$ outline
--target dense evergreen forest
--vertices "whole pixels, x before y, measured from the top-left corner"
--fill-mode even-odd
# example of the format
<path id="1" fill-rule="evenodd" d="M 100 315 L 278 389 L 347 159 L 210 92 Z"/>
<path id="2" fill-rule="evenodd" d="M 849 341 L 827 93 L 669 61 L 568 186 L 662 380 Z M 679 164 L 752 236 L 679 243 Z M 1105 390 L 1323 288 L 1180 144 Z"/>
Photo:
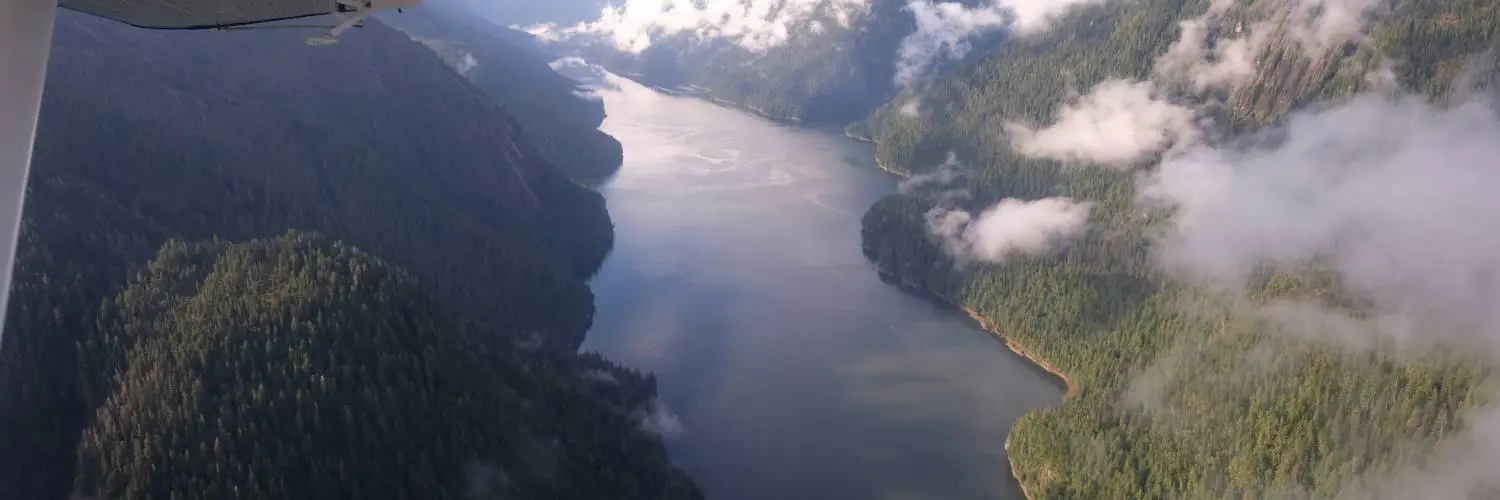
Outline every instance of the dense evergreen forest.
<path id="1" fill-rule="evenodd" d="M 968 60 L 925 86 L 909 89 L 850 130 L 877 140 L 880 165 L 903 175 L 932 173 L 951 151 L 963 166 L 963 175 L 945 187 L 917 189 L 879 201 L 864 217 L 865 252 L 883 271 L 972 311 L 1016 343 L 1066 372 L 1076 391 L 1059 407 L 1026 415 L 1015 427 L 1006 445 L 1016 473 L 1031 498 L 1365 498 L 1380 492 L 1371 480 L 1425 465 L 1430 452 L 1473 424 L 1464 417 L 1489 400 L 1493 358 L 1442 350 L 1418 356 L 1279 334 L 1262 317 L 1246 312 L 1279 299 L 1298 299 L 1358 311 L 1360 300 L 1318 268 L 1266 268 L 1242 295 L 1228 298 L 1162 272 L 1150 255 L 1163 219 L 1138 204 L 1137 180 L 1159 156 L 1135 159 L 1131 168 L 1070 164 L 1018 154 L 1008 122 L 1044 124 L 1054 120 L 1061 104 L 1109 79 L 1149 80 L 1187 22 L 1201 17 L 1211 6 L 1207 0 L 1137 0 L 1077 8 L 1041 36 L 1012 40 Z M 1211 113 L 1215 135 L 1232 136 L 1275 126 L 1296 110 L 1369 92 L 1389 92 L 1391 82 L 1440 106 L 1456 102 L 1491 80 L 1500 42 L 1500 2 L 1492 0 L 1396 0 L 1377 4 L 1368 36 L 1310 54 L 1277 30 L 1254 59 L 1248 82 L 1205 95 L 1168 87 L 1162 94 L 1197 100 Z M 1089 231 L 1051 255 L 1010 257 L 1003 263 L 957 263 L 933 234 L 930 212 L 938 203 L 976 212 L 1004 198 L 1035 199 L 1060 195 L 1092 203 Z M 1288 2 L 1250 0 L 1224 3 L 1224 26 L 1245 26 Z M 920 114 L 901 112 L 913 100 L 922 103 Z"/>
<path id="2" fill-rule="evenodd" d="M 470 336 L 421 290 L 414 278 L 363 252 L 316 235 L 293 233 L 279 238 L 236 244 L 171 242 L 104 307 L 98 330 L 80 348 L 82 374 L 118 374 L 87 383 L 90 404 L 99 408 L 82 436 L 77 488 L 88 497 L 111 498 L 532 498 L 540 499 L 693 498 L 694 489 L 681 473 L 661 467 L 665 460 L 660 444 L 640 431 L 633 414 L 646 406 L 655 381 L 590 359 L 543 363 L 483 336 Z M 593 393 L 606 383 L 626 398 L 616 407 Z M 586 378 L 584 374 L 602 369 L 610 376 Z"/>
<path id="3" fill-rule="evenodd" d="M 633 418 L 655 394 L 651 378 L 575 352 L 594 310 L 584 278 L 596 271 L 614 235 L 602 198 L 557 171 L 501 107 L 408 35 L 372 21 L 331 47 L 309 48 L 298 30 L 157 33 L 63 11 L 58 19 L 0 367 L 0 499 L 64 498 L 75 490 L 102 498 L 297 497 L 451 498 L 472 492 L 483 498 L 694 498 L 696 489 L 666 461 L 659 439 L 640 432 Z"/>
<path id="4" fill-rule="evenodd" d="M 482 18 L 465 2 L 458 0 L 425 2 L 420 8 L 381 15 L 386 22 L 409 33 L 416 39 L 429 47 L 507 111 L 519 123 L 529 141 L 563 172 L 577 179 L 593 182 L 613 174 L 620 167 L 623 157 L 621 143 L 598 129 L 606 114 L 602 102 L 580 96 L 576 83 L 552 70 L 548 64 L 549 56 L 539 50 L 530 35 L 496 25 Z"/>

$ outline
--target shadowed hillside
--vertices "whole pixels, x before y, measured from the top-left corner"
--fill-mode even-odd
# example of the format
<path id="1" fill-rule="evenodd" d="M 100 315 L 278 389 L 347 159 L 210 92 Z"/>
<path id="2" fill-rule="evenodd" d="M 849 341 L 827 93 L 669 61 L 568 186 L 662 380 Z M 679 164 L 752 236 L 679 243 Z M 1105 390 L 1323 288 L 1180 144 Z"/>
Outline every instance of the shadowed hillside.
<path id="1" fill-rule="evenodd" d="M 444 323 L 416 333 L 463 332 L 467 342 L 492 346 L 494 363 L 524 355 L 529 379 L 508 381 L 513 390 L 564 397 L 576 363 L 592 363 L 573 353 L 592 319 L 592 295 L 581 279 L 595 271 L 610 247 L 613 232 L 601 197 L 560 174 L 525 138 L 517 122 L 431 52 L 402 33 L 375 22 L 347 34 L 337 47 L 308 48 L 297 30 L 159 33 L 62 11 L 55 40 L 0 367 L 0 498 L 63 498 L 72 488 L 79 438 L 99 404 L 119 405 L 139 395 L 87 393 L 85 385 L 103 390 L 93 366 L 80 365 L 80 346 L 101 342 L 111 326 L 100 317 L 101 304 L 120 293 L 132 271 L 152 259 L 168 241 L 244 241 L 281 235 L 289 229 L 315 231 L 402 271 L 403 290 L 420 289 Z M 230 292 L 303 286 L 272 281 L 199 299 L 203 310 L 183 317 L 212 326 L 250 346 L 265 332 L 234 311 L 255 307 Z M 124 359 L 152 360 L 117 373 L 122 384 L 193 383 L 213 376 L 185 360 L 119 350 Z M 130 496 L 209 484 L 152 482 L 153 478 L 88 475 L 82 486 L 120 488 Z M 532 414 L 560 436 L 598 436 L 599 442 L 628 442 L 634 430 L 588 424 L 575 428 L 556 415 Z M 365 308 L 419 299 L 406 290 L 399 296 L 339 298 L 356 320 Z M 310 312 L 267 306 L 255 310 L 270 324 Z M 607 484 L 635 474 L 601 465 L 583 470 Z M 97 447 L 83 450 L 84 462 L 129 468 Z M 632 466 L 667 474 L 664 458 L 646 453 Z M 309 287 L 334 287 L 342 278 L 297 275 Z M 148 328 L 180 336 L 207 332 L 178 324 Z M 295 245 L 278 255 L 310 260 L 320 251 Z M 227 464 L 220 464 L 218 488 L 233 483 Z M 176 426 L 165 413 L 138 424 Z M 246 446 L 272 446 L 245 429 Z M 195 354 L 201 362 L 228 354 L 210 349 Z M 369 318 L 362 325 L 387 329 L 387 319 Z M 121 430 L 94 427 L 93 437 Z M 341 357 L 352 366 L 375 361 Z M 222 415 L 240 415 L 241 408 L 224 408 Z M 276 380 L 289 390 L 303 382 Z M 159 318 L 135 317 L 127 322 L 153 322 Z M 297 295 L 306 308 L 315 298 Z"/>

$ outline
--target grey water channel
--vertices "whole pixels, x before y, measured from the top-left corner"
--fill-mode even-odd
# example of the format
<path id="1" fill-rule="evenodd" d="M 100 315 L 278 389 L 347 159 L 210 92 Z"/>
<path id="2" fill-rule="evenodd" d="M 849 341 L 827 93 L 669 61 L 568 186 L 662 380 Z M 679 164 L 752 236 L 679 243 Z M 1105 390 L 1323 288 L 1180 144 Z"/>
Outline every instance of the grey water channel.
<path id="1" fill-rule="evenodd" d="M 1002 447 L 1011 424 L 1027 411 L 1056 404 L 1063 394 L 1059 382 L 1018 356 L 959 312 L 882 281 L 860 251 L 860 219 L 867 206 L 896 189 L 896 181 L 873 166 L 872 148 L 834 133 L 782 125 L 696 98 L 663 94 L 610 74 L 597 91 L 610 115 L 602 128 L 624 144 L 623 170 L 601 187 L 618 230 L 614 250 L 593 282 L 598 310 L 584 348 L 658 375 L 663 410 L 651 420 L 664 435 L 672 454 L 704 488 L 711 500 L 1020 499 Z"/>

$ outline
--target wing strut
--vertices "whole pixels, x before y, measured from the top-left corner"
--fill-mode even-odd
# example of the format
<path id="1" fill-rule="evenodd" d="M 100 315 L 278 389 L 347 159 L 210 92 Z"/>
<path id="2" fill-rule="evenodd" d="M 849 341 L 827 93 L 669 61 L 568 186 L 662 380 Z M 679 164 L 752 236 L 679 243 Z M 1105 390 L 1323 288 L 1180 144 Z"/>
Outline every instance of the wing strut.
<path id="1" fill-rule="evenodd" d="M 0 333 L 3 333 L 15 261 L 21 214 L 34 142 L 57 4 L 57 0 L 0 0 Z"/>
<path id="2" fill-rule="evenodd" d="M 335 44 L 342 33 L 364 21 L 368 16 L 381 9 L 396 9 L 413 6 L 420 4 L 422 0 L 334 0 L 334 8 L 331 13 L 338 22 L 324 35 L 310 38 L 306 40 L 306 44 L 318 46 Z"/>

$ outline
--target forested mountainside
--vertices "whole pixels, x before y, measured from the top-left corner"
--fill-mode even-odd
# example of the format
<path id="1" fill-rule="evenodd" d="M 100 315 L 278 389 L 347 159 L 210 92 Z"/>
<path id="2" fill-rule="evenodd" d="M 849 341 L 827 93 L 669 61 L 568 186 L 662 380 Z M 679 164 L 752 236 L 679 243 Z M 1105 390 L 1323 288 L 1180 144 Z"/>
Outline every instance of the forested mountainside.
<path id="1" fill-rule="evenodd" d="M 898 44 L 915 29 L 911 15 L 904 12 L 906 0 L 872 0 L 865 5 L 853 6 L 862 2 L 827 1 L 816 11 L 790 24 L 785 42 L 747 48 L 744 44 L 725 39 L 696 37 L 692 32 L 657 36 L 649 48 L 637 53 L 619 48 L 607 37 L 573 37 L 562 46 L 613 72 L 659 86 L 690 86 L 699 88 L 715 99 L 754 111 L 772 119 L 797 122 L 842 124 L 861 118 L 895 93 L 894 72 Z"/>
<path id="2" fill-rule="evenodd" d="M 692 498 L 695 491 L 682 474 L 666 469 L 661 444 L 640 431 L 633 413 L 649 406 L 655 381 L 589 358 L 543 363 L 482 337 L 471 337 L 420 289 L 414 278 L 370 255 L 314 234 L 292 233 L 281 237 L 238 244 L 171 242 L 105 306 L 97 330 L 80 348 L 83 374 L 117 373 L 116 379 L 89 380 L 90 402 L 98 407 L 82 437 L 77 487 L 84 496 L 96 498 L 529 498 L 539 499 Z M 605 385 L 625 397 L 619 407 L 593 393 Z"/>
<path id="3" fill-rule="evenodd" d="M 1473 295 L 1432 293 L 1442 269 L 1493 261 L 1452 258 L 1490 240 L 1470 231 L 1411 233 L 1448 223 L 1429 207 L 1439 198 L 1476 203 L 1461 179 L 1500 172 L 1492 154 L 1467 154 L 1500 141 L 1492 110 L 1472 105 L 1493 76 L 1500 40 L 1500 2 L 1493 0 L 1398 0 L 1379 2 L 1136 0 L 1076 8 L 1041 35 L 1008 40 L 927 84 L 907 90 L 851 130 L 875 138 L 882 167 L 904 175 L 918 174 L 903 193 L 881 200 L 864 216 L 864 249 L 886 274 L 946 298 L 1067 375 L 1073 390 L 1062 406 L 1024 416 L 1006 443 L 1016 474 L 1032 498 L 1496 498 L 1485 473 L 1463 471 L 1486 461 L 1494 358 L 1482 340 L 1494 323 L 1470 322 L 1488 290 L 1450 282 Z M 1370 7 L 1349 18 L 1359 30 L 1331 40 L 1309 38 L 1295 17 L 1324 15 L 1350 5 Z M 1175 188 L 1234 199 L 1190 199 L 1162 210 L 1150 201 Z M 1419 305 L 1426 311 L 1401 331 L 1382 308 Z M 1048 209 L 1051 225 L 1027 234 L 1017 221 Z M 1186 73 L 1173 66 L 1195 48 L 1212 54 Z M 1185 277 L 1173 263 L 1194 272 L 1244 280 L 1206 281 Z M 1384 231 L 1423 248 L 1391 251 L 1393 240 L 1372 231 Z M 1214 176 L 1219 161 L 1236 165 L 1229 179 Z M 1472 205 L 1480 218 L 1493 218 L 1495 207 Z M 1440 183 L 1450 189 L 1407 197 Z"/>
<path id="4" fill-rule="evenodd" d="M 303 31 L 167 32 L 141 30 L 83 15 L 59 12 L 0 366 L 0 499 L 64 498 L 75 486 L 117 497 L 154 498 L 169 490 L 191 498 L 233 487 L 278 496 L 314 476 L 267 476 L 265 471 L 321 476 L 309 495 L 395 497 L 415 489 L 452 493 L 457 472 L 436 467 L 468 459 L 465 477 L 501 496 L 593 498 L 601 488 L 640 498 L 693 497 L 694 491 L 666 461 L 656 440 L 641 435 L 618 414 L 653 396 L 652 380 L 574 352 L 592 318 L 592 296 L 582 279 L 595 271 L 612 243 L 613 230 L 601 196 L 562 176 L 527 140 L 511 118 L 428 49 L 376 21 L 346 34 L 337 46 L 308 48 Z M 609 370 L 619 385 L 584 387 L 578 371 Z M 396 455 L 330 466 L 328 460 L 374 450 L 396 450 Z M 165 405 L 167 398 L 197 405 L 202 421 Z M 462 391 L 469 399 L 422 408 L 400 400 L 441 401 Z M 227 243 L 277 237 L 291 230 L 320 232 L 231 246 Z M 431 378 L 387 385 L 407 372 Z M 166 462 L 191 464 L 189 471 L 160 468 Z"/>
<path id="5" fill-rule="evenodd" d="M 577 180 L 595 181 L 613 174 L 620 167 L 623 157 L 621 143 L 598 129 L 606 114 L 602 102 L 579 95 L 577 83 L 552 70 L 547 55 L 538 50 L 530 35 L 497 25 L 482 18 L 464 1 L 451 0 L 444 2 L 428 2 L 419 8 L 381 16 L 390 24 L 406 32 L 441 56 L 447 63 L 499 104 L 520 123 L 525 135 L 554 165 Z"/>

